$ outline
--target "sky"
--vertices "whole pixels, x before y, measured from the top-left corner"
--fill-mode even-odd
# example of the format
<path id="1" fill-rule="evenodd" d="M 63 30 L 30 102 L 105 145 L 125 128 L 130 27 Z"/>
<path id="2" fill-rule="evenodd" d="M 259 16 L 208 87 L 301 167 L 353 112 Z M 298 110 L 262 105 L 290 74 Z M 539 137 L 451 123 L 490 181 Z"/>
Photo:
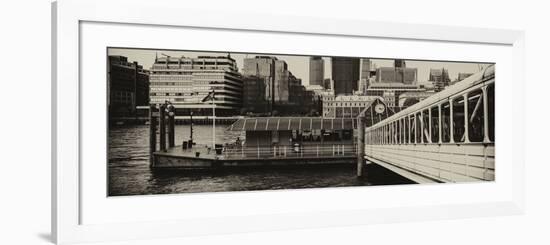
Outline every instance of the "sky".
<path id="1" fill-rule="evenodd" d="M 154 61 L 156 54 L 160 57 L 164 55 L 168 55 L 172 57 L 196 57 L 200 55 L 225 56 L 228 53 L 193 51 L 157 50 L 147 49 L 136 49 L 114 48 L 108 48 L 108 55 L 120 55 L 128 57 L 129 62 L 136 61 L 146 69 L 150 69 Z M 447 70 L 452 81 L 458 76 L 458 73 L 474 73 L 478 71 L 483 67 L 490 65 L 486 63 L 463 62 L 441 61 L 406 60 L 406 67 L 414 68 L 418 68 L 418 83 L 422 83 L 428 80 L 430 67 L 439 69 L 444 68 Z M 309 56 L 287 55 L 260 54 L 265 55 L 274 56 L 281 60 L 285 60 L 288 64 L 288 68 L 297 78 L 301 78 L 303 85 L 309 85 Z M 239 72 L 243 67 L 244 58 L 249 57 L 250 58 L 259 54 L 235 53 L 231 53 L 231 57 L 236 60 Z M 370 58 L 374 67 L 393 67 L 393 59 Z M 325 64 L 325 78 L 331 78 L 330 58 L 324 56 Z"/>

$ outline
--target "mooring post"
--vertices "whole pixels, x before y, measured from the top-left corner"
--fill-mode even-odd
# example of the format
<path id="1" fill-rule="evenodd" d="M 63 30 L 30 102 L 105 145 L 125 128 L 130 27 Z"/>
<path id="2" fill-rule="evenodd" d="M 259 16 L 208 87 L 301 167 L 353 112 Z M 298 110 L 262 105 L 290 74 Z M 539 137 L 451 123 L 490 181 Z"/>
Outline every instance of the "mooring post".
<path id="1" fill-rule="evenodd" d="M 365 139 L 365 121 L 362 115 L 360 115 L 357 119 L 358 134 L 358 138 L 357 165 L 357 177 L 362 177 L 363 175 L 364 159 Z"/>
<path id="2" fill-rule="evenodd" d="M 154 166 L 154 153 L 156 150 L 156 117 L 154 116 L 154 112 L 156 109 L 155 105 L 150 105 L 149 112 L 149 164 L 150 166 Z"/>
<path id="3" fill-rule="evenodd" d="M 190 138 L 188 142 L 189 142 L 188 145 L 189 143 L 188 147 L 191 148 L 192 148 L 193 142 L 193 111 L 190 111 Z"/>
<path id="4" fill-rule="evenodd" d="M 169 104 L 168 107 L 168 143 L 169 147 L 175 147 L 175 107 L 171 104 Z"/>
<path id="5" fill-rule="evenodd" d="M 159 117 L 160 137 L 160 151 L 166 152 L 166 122 L 165 118 L 166 114 L 165 112 L 166 106 L 163 104 L 162 103 L 159 107 Z"/>

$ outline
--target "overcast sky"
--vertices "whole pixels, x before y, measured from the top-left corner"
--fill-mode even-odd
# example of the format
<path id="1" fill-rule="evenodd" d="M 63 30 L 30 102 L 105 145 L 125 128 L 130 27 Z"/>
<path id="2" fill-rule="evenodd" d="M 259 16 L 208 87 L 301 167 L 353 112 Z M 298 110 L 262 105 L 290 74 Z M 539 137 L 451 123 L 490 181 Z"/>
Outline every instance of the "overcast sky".
<path id="1" fill-rule="evenodd" d="M 130 49 L 108 48 L 108 55 L 119 55 L 126 56 L 130 62 L 136 61 L 146 69 L 150 69 L 154 61 L 156 53 L 160 58 L 164 54 L 174 57 L 195 57 L 202 55 L 224 56 L 228 53 L 199 52 L 164 50 L 136 49 Z M 485 63 L 454 62 L 436 61 L 428 61 L 406 60 L 406 67 L 418 68 L 418 82 L 428 81 L 429 72 L 430 68 L 444 68 L 448 70 L 452 81 L 458 76 L 458 73 L 474 73 L 480 70 L 480 68 L 489 65 Z M 266 55 L 275 56 L 279 59 L 287 62 L 289 70 L 297 77 L 302 79 L 304 86 L 309 84 L 309 56 L 287 55 L 279 55 L 261 54 Z M 239 71 L 243 66 L 243 59 L 247 57 L 253 57 L 258 54 L 235 53 L 231 53 L 231 57 L 236 60 Z M 393 59 L 378 59 L 370 59 L 375 67 L 393 67 Z M 325 62 L 325 78 L 331 78 L 330 58 L 324 58 Z"/>

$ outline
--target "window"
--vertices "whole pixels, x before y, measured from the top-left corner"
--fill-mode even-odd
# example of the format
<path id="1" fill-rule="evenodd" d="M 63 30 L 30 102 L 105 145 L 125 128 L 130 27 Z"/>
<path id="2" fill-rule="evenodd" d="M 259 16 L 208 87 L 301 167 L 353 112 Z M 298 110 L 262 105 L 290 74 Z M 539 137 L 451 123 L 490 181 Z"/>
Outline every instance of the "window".
<path id="1" fill-rule="evenodd" d="M 447 143 L 450 142 L 450 109 L 449 102 L 446 102 L 441 105 L 441 115 L 442 129 L 441 127 L 442 135 L 442 139 L 441 139 L 443 143 Z"/>
<path id="2" fill-rule="evenodd" d="M 432 107 L 431 110 L 431 133 L 430 131 L 431 137 L 431 142 L 434 143 L 438 143 L 439 141 L 439 112 L 438 107 Z"/>
<path id="3" fill-rule="evenodd" d="M 460 96 L 462 97 L 458 97 L 453 100 L 453 132 L 454 142 L 464 142 L 465 140 L 465 130 L 464 109 L 464 97 Z"/>
<path id="4" fill-rule="evenodd" d="M 478 89 L 468 94 L 468 137 L 470 142 L 482 142 L 484 138 L 484 124 L 483 101 L 483 97 L 482 90 Z"/>

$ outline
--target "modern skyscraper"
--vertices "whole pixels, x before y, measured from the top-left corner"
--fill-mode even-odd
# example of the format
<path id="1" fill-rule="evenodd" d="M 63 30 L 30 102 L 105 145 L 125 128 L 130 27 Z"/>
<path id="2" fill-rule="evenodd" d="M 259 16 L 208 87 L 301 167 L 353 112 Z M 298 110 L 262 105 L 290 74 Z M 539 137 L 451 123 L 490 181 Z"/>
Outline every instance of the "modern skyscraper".
<path id="1" fill-rule="evenodd" d="M 279 60 L 275 57 L 271 56 L 257 56 L 253 58 L 244 58 L 243 76 L 254 76 L 264 78 L 266 91 L 265 95 L 267 100 L 272 104 L 286 104 L 289 100 L 289 72 L 287 63 L 283 60 Z"/>
<path id="2" fill-rule="evenodd" d="M 275 60 L 275 68 L 274 91 L 274 99 L 275 103 L 280 104 L 287 104 L 289 100 L 289 78 L 290 76 L 287 63 L 283 60 Z"/>
<path id="3" fill-rule="evenodd" d="M 316 85 L 323 86 L 324 74 L 324 61 L 322 57 L 316 56 L 311 56 L 309 62 L 309 85 Z"/>
<path id="4" fill-rule="evenodd" d="M 257 56 L 253 58 L 245 58 L 242 73 L 245 76 L 252 76 L 262 78 L 261 80 L 256 79 L 257 82 L 263 81 L 265 84 L 261 87 L 265 88 L 264 96 L 266 101 L 271 104 L 273 103 L 273 99 L 272 92 L 274 89 L 275 66 L 276 57 L 268 56 Z"/>
<path id="5" fill-rule="evenodd" d="M 360 63 L 360 59 L 356 58 L 332 57 L 332 79 L 334 82 L 334 89 L 335 95 L 351 95 L 354 91 L 358 90 L 358 85 L 360 69 L 359 70 Z"/>

